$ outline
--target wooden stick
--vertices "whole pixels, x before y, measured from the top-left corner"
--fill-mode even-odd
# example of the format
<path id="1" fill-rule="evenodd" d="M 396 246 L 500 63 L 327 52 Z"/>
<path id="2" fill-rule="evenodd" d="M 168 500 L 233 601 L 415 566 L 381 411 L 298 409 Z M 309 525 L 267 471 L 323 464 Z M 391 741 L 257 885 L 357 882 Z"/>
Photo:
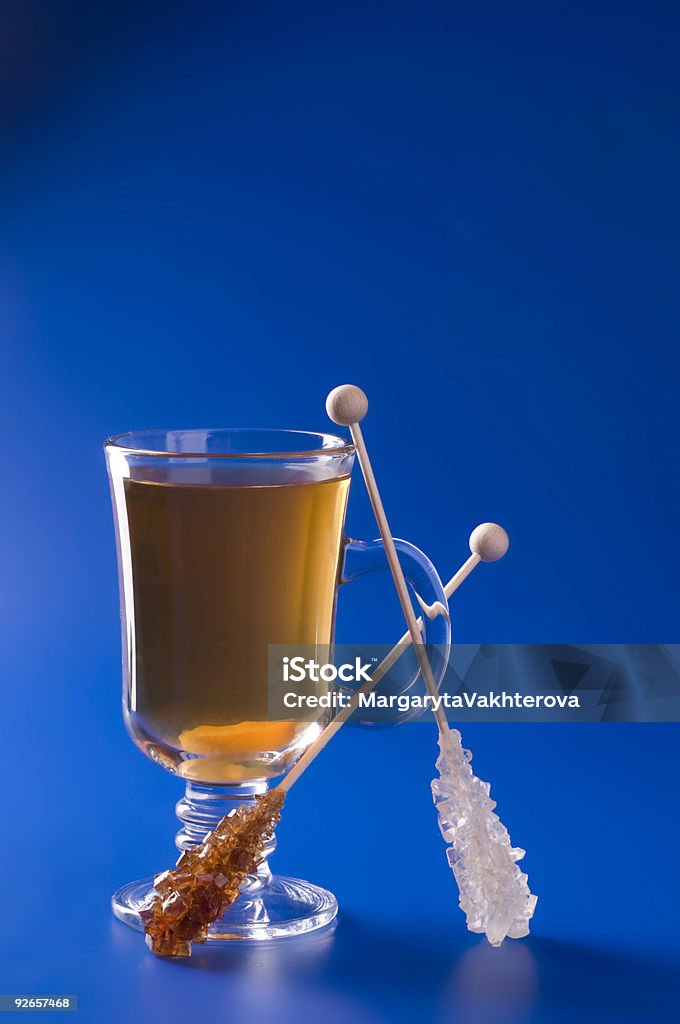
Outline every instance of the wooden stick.
<path id="1" fill-rule="evenodd" d="M 276 788 L 287 792 L 358 707 L 362 695 L 368 694 L 396 662 L 403 652 L 404 646 L 411 642 L 411 634 L 408 630 L 387 655 L 364 684 L 356 692 L 349 703 L 344 706 L 313 742 Z M 499 525 L 489 523 L 478 526 L 470 536 L 471 555 L 443 588 L 448 600 L 481 561 L 495 561 L 502 557 L 508 549 L 509 543 L 506 532 Z M 422 621 L 420 617 L 417 621 L 419 634 Z"/>
<path id="2" fill-rule="evenodd" d="M 349 427 L 373 510 L 383 542 L 388 563 L 422 674 L 429 694 L 435 700 L 438 694 L 438 688 L 427 656 L 409 594 L 407 584 L 400 564 L 360 426 L 360 421 L 365 417 L 368 407 L 368 401 L 363 391 L 354 385 L 343 385 L 330 392 L 326 405 L 328 415 L 335 423 Z M 433 708 L 436 721 L 440 730 L 447 728 L 447 718 L 441 707 L 435 704 Z"/>

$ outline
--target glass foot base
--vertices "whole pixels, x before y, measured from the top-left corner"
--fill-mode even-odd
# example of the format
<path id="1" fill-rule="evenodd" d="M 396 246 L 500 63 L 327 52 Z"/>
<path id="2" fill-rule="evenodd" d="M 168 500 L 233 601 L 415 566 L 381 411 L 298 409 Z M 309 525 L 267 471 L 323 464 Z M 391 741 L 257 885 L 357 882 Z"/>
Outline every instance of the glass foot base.
<path id="1" fill-rule="evenodd" d="M 304 934 L 326 926 L 336 917 L 338 908 L 336 898 L 329 891 L 299 879 L 271 875 L 269 880 L 253 891 L 243 893 L 222 918 L 210 927 L 208 941 L 251 940 L 271 940 Z M 124 885 L 112 897 L 112 911 L 120 921 L 140 931 L 144 930 L 139 913 L 155 896 L 152 877 Z"/>

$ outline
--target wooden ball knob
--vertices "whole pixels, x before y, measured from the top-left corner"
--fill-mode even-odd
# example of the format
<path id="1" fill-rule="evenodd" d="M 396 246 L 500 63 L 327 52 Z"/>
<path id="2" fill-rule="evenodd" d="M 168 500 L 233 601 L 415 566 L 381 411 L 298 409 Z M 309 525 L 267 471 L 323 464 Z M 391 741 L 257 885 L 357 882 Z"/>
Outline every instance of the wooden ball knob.
<path id="1" fill-rule="evenodd" d="M 509 538 L 507 533 L 500 525 L 492 523 L 485 523 L 477 526 L 470 535 L 469 545 L 472 553 L 478 555 L 482 561 L 491 562 L 498 560 L 505 555 L 509 547 Z"/>
<path id="2" fill-rule="evenodd" d="M 364 392 L 357 386 L 346 384 L 334 388 L 329 394 L 326 401 L 326 410 L 329 417 L 336 424 L 346 426 L 358 423 L 365 417 L 368 409 L 368 400 Z"/>

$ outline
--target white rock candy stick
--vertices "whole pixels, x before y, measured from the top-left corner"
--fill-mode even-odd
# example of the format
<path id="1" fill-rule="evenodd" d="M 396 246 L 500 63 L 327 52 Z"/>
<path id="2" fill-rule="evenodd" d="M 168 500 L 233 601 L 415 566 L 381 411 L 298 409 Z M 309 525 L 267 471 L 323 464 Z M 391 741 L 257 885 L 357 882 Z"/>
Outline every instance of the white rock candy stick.
<path id="1" fill-rule="evenodd" d="M 451 844 L 446 855 L 459 888 L 461 908 L 466 915 L 468 930 L 485 935 L 492 946 L 499 946 L 506 937 L 518 938 L 527 935 L 537 899 L 529 890 L 527 877 L 515 863 L 525 855 L 523 849 L 511 847 L 509 833 L 494 812 L 495 804 L 489 796 L 490 787 L 475 776 L 470 766 L 471 754 L 462 748 L 460 733 L 449 728 L 445 714 L 441 708 L 435 716 L 439 731 L 440 754 L 436 764 L 440 776 L 431 784 L 443 838 Z M 329 393 L 326 405 L 328 415 L 335 423 L 349 427 L 400 601 L 428 692 L 435 698 L 437 689 L 410 600 L 407 585 L 397 555 L 359 423 L 365 416 L 369 406 L 366 394 L 354 385 L 342 385 Z M 506 532 L 494 524 L 483 524 L 471 536 L 470 572 L 479 560 L 492 561 L 504 556 L 509 544 Z"/>
<path id="2" fill-rule="evenodd" d="M 528 888 L 528 876 L 520 870 L 516 862 L 524 858 L 525 850 L 512 847 L 508 831 L 494 811 L 496 804 L 490 797 L 490 785 L 475 777 L 470 764 L 472 754 L 462 748 L 460 731 L 448 728 L 439 735 L 440 755 L 435 763 L 440 777 L 432 782 L 432 790 L 443 838 L 448 843 L 447 856 L 459 889 L 461 908 L 466 916 L 468 930 L 485 934 L 491 946 L 500 946 L 505 938 L 520 938 L 529 934 L 529 922 L 533 915 L 537 899 Z"/>

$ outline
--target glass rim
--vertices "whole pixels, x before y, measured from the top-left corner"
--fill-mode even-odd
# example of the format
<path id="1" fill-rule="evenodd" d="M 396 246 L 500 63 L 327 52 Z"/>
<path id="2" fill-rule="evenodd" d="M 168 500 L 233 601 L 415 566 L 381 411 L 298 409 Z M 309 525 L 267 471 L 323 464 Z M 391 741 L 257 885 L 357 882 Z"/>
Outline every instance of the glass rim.
<path id="1" fill-rule="evenodd" d="M 310 431 L 281 428 L 255 427 L 223 427 L 207 428 L 195 427 L 180 429 L 146 429 L 135 431 L 128 431 L 110 436 L 104 442 L 104 450 L 115 450 L 131 456 L 185 459 L 232 459 L 236 460 L 310 458 L 325 456 L 339 456 L 352 454 L 356 451 L 353 443 L 339 436 L 319 431 Z M 301 440 L 315 438 L 316 444 L 308 449 L 302 448 L 280 449 L 240 452 L 214 452 L 172 451 L 156 447 L 144 447 L 137 444 L 125 444 L 131 439 L 142 440 L 146 437 L 181 433 L 224 434 L 284 435 Z"/>

